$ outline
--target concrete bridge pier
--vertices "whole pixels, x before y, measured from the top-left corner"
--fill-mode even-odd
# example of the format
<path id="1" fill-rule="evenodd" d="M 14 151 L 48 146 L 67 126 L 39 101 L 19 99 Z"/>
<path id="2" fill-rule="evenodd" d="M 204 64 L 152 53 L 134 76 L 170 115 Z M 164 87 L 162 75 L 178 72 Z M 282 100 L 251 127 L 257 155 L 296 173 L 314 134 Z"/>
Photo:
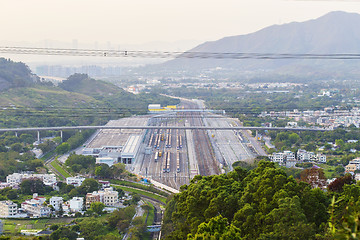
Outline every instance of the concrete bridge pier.
<path id="1" fill-rule="evenodd" d="M 40 142 L 40 131 L 37 131 L 37 140 L 39 144 Z"/>
<path id="2" fill-rule="evenodd" d="M 18 132 L 15 132 L 15 136 L 18 137 Z"/>
<path id="3" fill-rule="evenodd" d="M 63 142 L 63 131 L 61 130 L 60 132 L 61 142 Z"/>

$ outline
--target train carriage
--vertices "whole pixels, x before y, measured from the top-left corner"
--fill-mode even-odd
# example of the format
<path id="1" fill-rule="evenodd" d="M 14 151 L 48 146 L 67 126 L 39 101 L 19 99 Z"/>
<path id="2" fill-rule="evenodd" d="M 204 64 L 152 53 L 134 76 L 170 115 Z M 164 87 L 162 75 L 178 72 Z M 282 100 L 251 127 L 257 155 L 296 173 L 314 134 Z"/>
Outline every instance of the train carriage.
<path id="1" fill-rule="evenodd" d="M 177 170 L 175 171 L 180 172 L 181 171 L 180 168 L 180 152 L 177 152 L 177 159 L 176 157 L 177 163 L 176 162 L 177 165 L 177 169 L 176 167 Z"/>

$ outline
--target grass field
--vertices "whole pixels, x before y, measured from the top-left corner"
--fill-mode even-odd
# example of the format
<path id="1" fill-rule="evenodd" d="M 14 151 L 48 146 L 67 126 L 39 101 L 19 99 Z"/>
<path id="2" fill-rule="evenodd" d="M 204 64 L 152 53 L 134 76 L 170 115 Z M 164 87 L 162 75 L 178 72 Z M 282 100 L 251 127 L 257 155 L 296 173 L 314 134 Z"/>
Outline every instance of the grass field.
<path id="1" fill-rule="evenodd" d="M 132 187 L 148 191 L 156 193 L 165 197 L 169 196 L 170 194 L 168 191 L 167 193 L 164 189 L 163 191 L 155 188 L 151 185 L 145 185 L 140 183 L 136 183 L 127 181 L 119 180 L 111 179 L 113 180 L 110 180 L 111 183 L 121 185 Z"/>
<path id="2" fill-rule="evenodd" d="M 148 226 L 153 224 L 155 215 L 154 216 L 154 211 L 155 211 L 154 207 L 150 202 L 146 202 L 148 205 L 152 207 L 152 208 L 149 212 L 148 218 L 146 223 Z M 145 216 L 144 221 L 146 218 L 146 214 L 143 216 Z"/>
<path id="3" fill-rule="evenodd" d="M 326 164 L 316 164 L 320 167 L 324 169 L 325 177 L 328 179 L 332 178 L 334 173 L 335 173 L 335 166 L 331 166 Z"/>
<path id="4" fill-rule="evenodd" d="M 21 230 L 38 229 L 43 229 L 53 224 L 58 224 L 60 225 L 69 223 L 74 219 L 72 218 L 53 218 L 51 219 L 33 219 L 17 220 L 13 219 L 9 220 L 10 219 L 3 220 L 4 222 L 4 233 L 12 235 L 14 235 L 18 234 Z"/>
<path id="5" fill-rule="evenodd" d="M 160 201 L 165 205 L 166 201 L 166 198 L 165 197 L 161 197 L 157 195 L 137 189 L 134 189 L 126 187 L 120 186 L 116 186 L 116 188 L 119 188 L 123 190 L 128 192 L 132 192 L 140 194 L 146 196 L 156 199 Z"/>
<path id="6" fill-rule="evenodd" d="M 71 177 L 71 175 L 63 169 L 61 165 L 60 165 L 58 161 L 54 160 L 56 161 L 51 162 L 51 165 L 61 174 L 66 178 L 69 177 Z"/>

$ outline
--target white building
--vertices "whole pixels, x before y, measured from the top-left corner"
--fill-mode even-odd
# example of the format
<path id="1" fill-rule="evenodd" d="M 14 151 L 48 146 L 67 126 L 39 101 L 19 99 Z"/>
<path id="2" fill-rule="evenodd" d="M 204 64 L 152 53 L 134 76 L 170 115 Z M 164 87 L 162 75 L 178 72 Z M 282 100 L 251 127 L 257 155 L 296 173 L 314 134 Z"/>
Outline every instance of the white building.
<path id="1" fill-rule="evenodd" d="M 20 185 L 22 181 L 26 179 L 37 178 L 42 180 L 45 185 L 49 186 L 53 186 L 57 183 L 55 174 L 41 174 L 21 173 L 14 173 L 12 174 L 7 176 L 6 180 L 8 184 L 10 184 L 11 187 L 16 187 Z"/>
<path id="2" fill-rule="evenodd" d="M 101 185 L 101 189 L 109 188 L 111 185 L 109 181 L 100 180 L 97 182 Z"/>
<path id="3" fill-rule="evenodd" d="M 69 201 L 69 207 L 71 212 L 77 212 L 82 211 L 83 207 L 83 203 L 84 201 L 83 197 L 74 197 L 70 200 Z"/>
<path id="4" fill-rule="evenodd" d="M 272 161 L 280 164 L 284 164 L 287 161 L 295 161 L 295 156 L 293 152 L 289 151 L 283 151 L 285 152 L 275 153 L 274 153 L 268 157 L 272 160 Z"/>
<path id="5" fill-rule="evenodd" d="M 9 200 L 4 200 L 6 201 L 0 201 L 0 218 L 7 218 L 16 217 L 17 213 L 18 213 L 18 209 L 17 204 Z"/>
<path id="6" fill-rule="evenodd" d="M 320 163 L 326 163 L 327 162 L 326 157 L 326 155 L 321 154 L 317 154 L 316 158 L 317 156 L 317 161 Z"/>
<path id="7" fill-rule="evenodd" d="M 11 187 L 12 186 L 8 183 L 4 182 L 0 182 L 0 189 L 3 189 L 7 187 Z"/>
<path id="8" fill-rule="evenodd" d="M 272 162 L 280 163 L 284 163 L 285 159 L 285 158 L 284 154 L 280 152 L 281 153 L 274 153 L 268 157 L 270 158 Z"/>
<path id="9" fill-rule="evenodd" d="M 111 186 L 110 188 L 106 188 L 102 191 L 95 191 L 92 193 L 88 193 L 86 196 L 86 207 L 89 208 L 93 202 L 101 202 L 105 204 L 107 206 L 116 206 L 118 203 L 118 193 L 117 191 L 113 191 L 113 189 Z"/>
<path id="10" fill-rule="evenodd" d="M 131 135 L 127 141 L 122 151 L 121 155 L 121 159 L 122 163 L 127 164 L 132 164 L 136 156 L 140 146 L 141 140 L 141 135 Z"/>
<path id="11" fill-rule="evenodd" d="M 72 186 L 77 187 L 81 186 L 82 182 L 86 179 L 83 177 L 78 176 L 74 177 L 67 177 L 66 179 L 66 183 L 69 185 L 74 185 Z"/>
<path id="12" fill-rule="evenodd" d="M 312 152 L 307 152 L 306 150 L 300 149 L 297 152 L 297 159 L 300 161 L 311 161 L 315 160 L 315 154 Z"/>
<path id="13" fill-rule="evenodd" d="M 118 162 L 118 159 L 117 158 L 107 157 L 100 157 L 96 158 L 96 164 L 106 164 L 110 167 L 112 166 Z"/>
<path id="14" fill-rule="evenodd" d="M 107 188 L 104 190 L 104 194 L 103 203 L 107 206 L 114 206 L 118 204 L 118 192 L 113 190 L 112 188 Z"/>
<path id="15" fill-rule="evenodd" d="M 21 208 L 28 213 L 34 217 L 47 217 L 50 215 L 51 211 L 52 210 L 48 207 L 43 205 L 45 201 L 45 199 L 44 197 L 40 197 L 35 193 L 34 192 L 33 199 L 26 200 L 21 204 Z"/>
<path id="16" fill-rule="evenodd" d="M 52 205 L 54 207 L 55 211 L 59 211 L 61 206 L 63 203 L 63 199 L 62 197 L 58 197 L 54 196 L 50 198 L 50 205 Z"/>
<path id="17" fill-rule="evenodd" d="M 294 161 L 295 159 L 295 154 L 293 152 L 289 151 L 284 151 L 283 153 L 286 159 L 286 161 Z"/>

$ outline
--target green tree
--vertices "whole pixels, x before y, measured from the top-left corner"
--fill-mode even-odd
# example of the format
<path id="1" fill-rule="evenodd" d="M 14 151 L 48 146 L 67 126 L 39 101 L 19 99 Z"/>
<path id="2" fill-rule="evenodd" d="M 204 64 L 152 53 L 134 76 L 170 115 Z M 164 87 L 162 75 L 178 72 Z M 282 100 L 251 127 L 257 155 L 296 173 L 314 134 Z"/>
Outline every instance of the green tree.
<path id="1" fill-rule="evenodd" d="M 101 202 L 92 202 L 90 208 L 91 210 L 99 215 L 101 215 L 103 211 L 104 207 L 105 209 L 105 204 Z"/>
<path id="2" fill-rule="evenodd" d="M 59 154 L 64 154 L 69 151 L 70 151 L 70 144 L 66 142 L 63 143 L 56 147 L 56 153 Z"/>
<path id="3" fill-rule="evenodd" d="M 18 152 L 22 152 L 23 150 L 23 145 L 20 143 L 15 143 L 11 145 L 10 148 L 12 151 Z"/>
<path id="4" fill-rule="evenodd" d="M 91 218 L 86 218 L 82 221 L 79 223 L 80 229 L 80 233 L 81 231 L 80 237 L 82 237 L 89 240 L 97 239 L 98 238 L 106 233 L 106 228 L 105 228 L 102 220 L 101 219 L 97 219 L 93 217 Z"/>
<path id="5" fill-rule="evenodd" d="M 88 178 L 84 180 L 81 185 L 78 189 L 78 192 L 82 194 L 90 193 L 91 192 L 96 191 L 98 190 L 100 186 L 98 182 L 94 179 L 90 178 Z"/>
<path id="6" fill-rule="evenodd" d="M 291 133 L 288 137 L 288 138 L 291 143 L 291 144 L 295 144 L 300 138 L 298 134 L 296 133 Z"/>
<path id="7" fill-rule="evenodd" d="M 12 200 L 17 199 L 18 195 L 17 191 L 16 189 L 12 189 L 6 193 L 8 194 L 6 195 L 8 199 Z"/>
<path id="8" fill-rule="evenodd" d="M 30 144 L 34 143 L 35 139 L 33 135 L 29 134 L 24 133 L 26 134 L 21 134 L 20 137 L 21 141 L 25 143 Z"/>
<path id="9" fill-rule="evenodd" d="M 43 194 L 45 193 L 45 186 L 43 182 L 39 179 L 35 178 L 36 179 L 26 179 L 21 182 L 20 186 L 20 190 L 22 194 L 30 195 L 34 193 Z"/>
<path id="10" fill-rule="evenodd" d="M 61 227 L 59 228 L 50 234 L 50 240 L 55 240 L 64 239 L 75 240 L 78 236 L 76 232 L 71 230 L 69 227 Z"/>
<path id="11" fill-rule="evenodd" d="M 106 164 L 101 164 L 95 168 L 95 175 L 101 178 L 108 178 L 113 175 L 112 174 L 110 167 Z"/>
<path id="12" fill-rule="evenodd" d="M 189 235 L 187 239 L 189 240 L 196 239 L 227 239 L 232 240 L 241 239 L 240 229 L 239 229 L 232 225 L 229 225 L 228 220 L 220 215 L 210 219 L 211 220 L 207 223 L 201 223 L 198 228 L 196 233 L 195 236 Z"/>

